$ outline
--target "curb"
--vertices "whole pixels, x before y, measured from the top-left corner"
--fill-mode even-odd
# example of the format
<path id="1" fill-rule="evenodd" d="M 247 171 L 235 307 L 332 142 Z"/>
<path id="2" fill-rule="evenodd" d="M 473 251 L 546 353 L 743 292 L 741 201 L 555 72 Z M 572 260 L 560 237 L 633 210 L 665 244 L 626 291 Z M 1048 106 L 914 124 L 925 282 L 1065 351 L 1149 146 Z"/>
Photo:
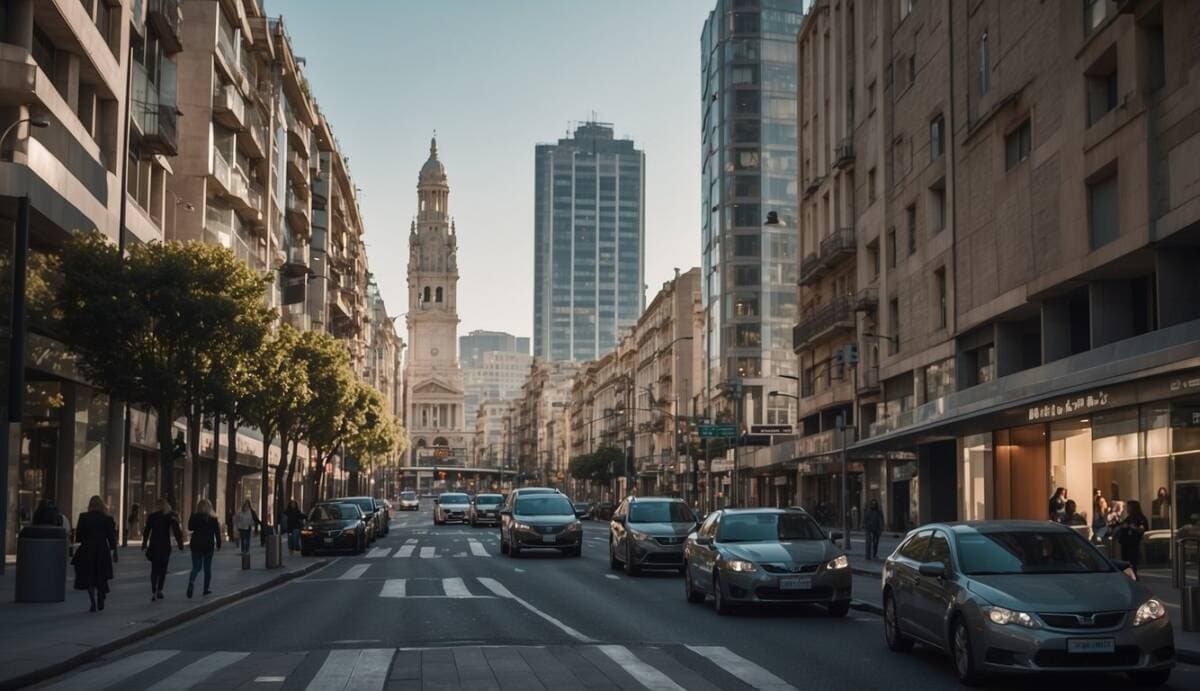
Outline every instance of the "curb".
<path id="1" fill-rule="evenodd" d="M 858 611 L 862 611 L 877 615 L 882 616 L 883 612 L 882 608 L 874 604 L 858 600 L 851 600 L 851 608 Z"/>
<path id="2" fill-rule="evenodd" d="M 322 559 L 299 570 L 286 572 L 264 582 L 201 604 L 148 627 L 133 632 L 121 638 L 95 646 L 73 657 L 24 674 L 17 677 L 0 680 L 0 691 L 23 688 L 61 675 L 118 649 L 152 636 L 202 616 L 225 606 L 273 588 L 322 568 L 331 562 L 327 559 Z"/>

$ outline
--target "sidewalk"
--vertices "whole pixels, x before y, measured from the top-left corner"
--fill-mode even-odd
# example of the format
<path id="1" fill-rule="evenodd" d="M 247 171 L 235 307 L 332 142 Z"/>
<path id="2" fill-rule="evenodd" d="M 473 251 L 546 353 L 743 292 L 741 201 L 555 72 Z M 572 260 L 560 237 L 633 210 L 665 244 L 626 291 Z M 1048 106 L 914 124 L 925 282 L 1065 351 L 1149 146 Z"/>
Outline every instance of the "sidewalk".
<path id="1" fill-rule="evenodd" d="M 893 551 L 904 536 L 897 533 L 884 533 L 880 540 L 879 560 L 869 561 L 864 558 L 865 545 L 864 534 L 852 531 L 851 538 L 852 549 L 850 555 L 852 573 L 859 577 L 854 580 L 856 608 L 881 614 L 881 597 L 878 591 L 883 561 Z M 1140 581 L 1153 595 L 1167 606 L 1169 616 L 1175 630 L 1175 641 L 1178 660 L 1192 664 L 1200 664 L 1200 632 L 1184 632 L 1181 627 L 1180 604 L 1180 592 L 1172 584 L 1169 569 L 1143 569 L 1140 573 Z M 876 590 L 864 593 L 862 586 L 873 585 Z"/>
<path id="2" fill-rule="evenodd" d="M 289 558 L 285 553 L 283 569 L 265 570 L 265 550 L 256 544 L 252 548 L 252 569 L 242 572 L 237 548 L 228 544 L 213 557 L 213 595 L 201 596 L 203 575 L 199 575 L 194 599 L 187 599 L 185 592 L 191 563 L 190 552 L 173 552 L 162 601 L 150 602 L 149 563 L 137 546 L 121 547 L 104 612 L 90 613 L 87 592 L 73 590 L 73 569 L 68 564 L 66 601 L 59 603 L 15 603 L 15 566 L 9 563 L 0 583 L 0 689 L 17 688 L 54 676 L 124 646 L 236 601 L 312 571 L 328 563 L 324 560 Z"/>

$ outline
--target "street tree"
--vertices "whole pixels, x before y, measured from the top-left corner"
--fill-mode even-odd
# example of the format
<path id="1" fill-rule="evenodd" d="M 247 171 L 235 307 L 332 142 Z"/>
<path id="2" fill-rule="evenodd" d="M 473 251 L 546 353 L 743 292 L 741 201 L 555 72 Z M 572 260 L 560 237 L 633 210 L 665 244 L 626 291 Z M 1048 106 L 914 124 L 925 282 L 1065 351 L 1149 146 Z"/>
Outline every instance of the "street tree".
<path id="1" fill-rule="evenodd" d="M 290 457 L 285 452 L 286 466 L 286 477 L 277 478 L 276 492 L 281 499 L 284 488 L 292 486 L 297 465 L 298 443 L 301 439 L 307 444 L 314 466 L 309 478 L 312 496 L 316 497 L 327 459 L 356 427 L 359 402 L 355 396 L 358 381 L 351 367 L 349 353 L 344 345 L 325 332 L 311 331 L 301 335 L 295 350 L 295 359 L 305 370 L 311 393 L 299 409 Z"/>

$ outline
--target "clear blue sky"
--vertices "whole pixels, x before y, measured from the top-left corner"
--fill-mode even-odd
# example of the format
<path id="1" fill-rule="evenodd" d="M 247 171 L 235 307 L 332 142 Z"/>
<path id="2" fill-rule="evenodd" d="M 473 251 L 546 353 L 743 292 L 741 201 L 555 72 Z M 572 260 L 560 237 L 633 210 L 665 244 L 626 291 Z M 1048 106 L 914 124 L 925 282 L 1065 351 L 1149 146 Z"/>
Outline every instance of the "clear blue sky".
<path id="1" fill-rule="evenodd" d="M 699 262 L 699 35 L 712 0 L 266 0 L 267 12 L 283 16 L 297 55 L 307 59 L 306 74 L 361 187 L 369 261 L 392 315 L 406 311 L 407 234 L 415 205 L 416 178 L 435 128 L 451 186 L 450 208 L 458 224 L 461 334 L 473 329 L 495 329 L 529 336 L 532 328 L 533 146 L 562 137 L 572 122 L 588 119 L 593 111 L 647 153 L 645 273 L 649 300 L 678 266 L 683 271 Z"/>

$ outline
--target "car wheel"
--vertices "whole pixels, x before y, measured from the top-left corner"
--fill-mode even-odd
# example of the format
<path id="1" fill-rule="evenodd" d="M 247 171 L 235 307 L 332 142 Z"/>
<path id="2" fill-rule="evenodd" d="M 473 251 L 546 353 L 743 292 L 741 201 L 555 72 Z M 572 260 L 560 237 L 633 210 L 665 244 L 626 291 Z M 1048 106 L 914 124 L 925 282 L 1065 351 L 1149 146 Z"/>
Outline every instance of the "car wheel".
<path id="1" fill-rule="evenodd" d="M 610 562 L 610 569 L 617 569 L 621 568 L 622 564 L 615 554 L 615 546 L 610 536 L 609 548 Z"/>
<path id="2" fill-rule="evenodd" d="M 850 601 L 846 600 L 830 602 L 826 607 L 827 609 L 827 614 L 831 617 L 842 617 L 846 616 L 850 608 Z"/>
<path id="3" fill-rule="evenodd" d="M 981 676 L 976 667 L 971 644 L 969 630 L 963 617 L 956 617 L 952 626 L 951 645 L 956 672 L 961 682 L 966 685 L 977 685 L 981 680 Z"/>
<path id="4" fill-rule="evenodd" d="M 714 573 L 713 584 L 714 608 L 719 615 L 729 615 L 733 611 L 732 607 L 723 593 L 723 589 L 718 575 Z"/>
<path id="5" fill-rule="evenodd" d="M 631 544 L 627 543 L 626 547 L 626 551 L 624 559 L 624 570 L 627 575 L 632 576 L 638 576 L 641 572 L 640 566 L 635 563 L 633 557 Z"/>
<path id="6" fill-rule="evenodd" d="M 687 603 L 702 603 L 705 599 L 705 594 L 695 589 L 692 578 L 690 569 L 685 562 L 683 569 L 685 577 L 685 591 Z"/>
<path id="7" fill-rule="evenodd" d="M 1169 679 L 1171 674 L 1171 669 L 1163 669 L 1161 670 L 1129 672 L 1128 676 L 1134 683 L 1140 686 L 1159 686 L 1166 683 Z"/>
<path id="8" fill-rule="evenodd" d="M 912 649 L 914 642 L 900 631 L 894 595 L 889 591 L 884 594 L 884 614 L 883 618 L 885 641 L 890 651 L 897 652 L 906 652 Z"/>

